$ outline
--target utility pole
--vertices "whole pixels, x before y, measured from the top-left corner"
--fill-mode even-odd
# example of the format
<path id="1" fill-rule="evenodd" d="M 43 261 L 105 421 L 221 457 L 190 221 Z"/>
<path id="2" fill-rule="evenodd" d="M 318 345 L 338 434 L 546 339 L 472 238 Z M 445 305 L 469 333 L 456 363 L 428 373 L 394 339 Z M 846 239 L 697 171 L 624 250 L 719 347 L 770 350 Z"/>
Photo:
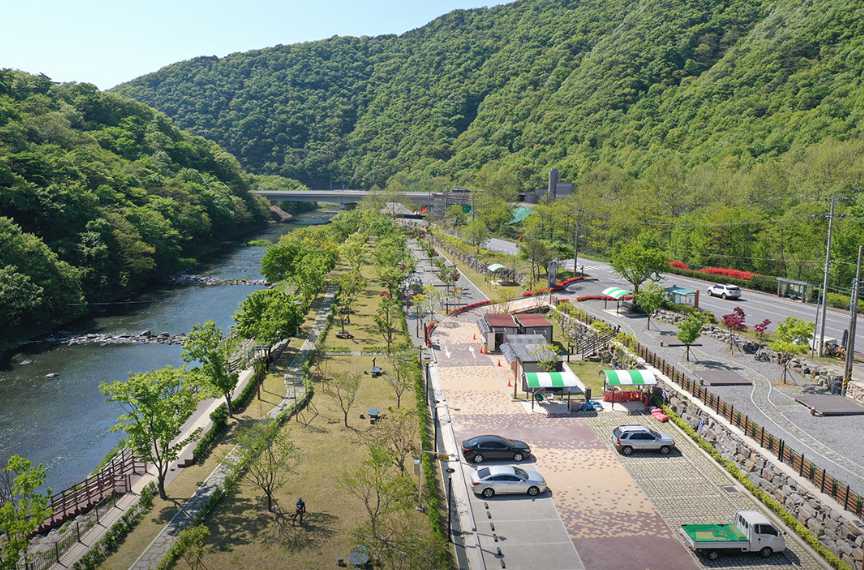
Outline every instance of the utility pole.
<path id="1" fill-rule="evenodd" d="M 864 247 L 859 245 L 857 258 L 855 279 L 852 285 L 852 291 L 850 297 L 850 320 L 845 358 L 845 368 L 841 393 L 845 396 L 848 385 L 852 378 L 853 365 L 854 359 L 855 339 L 857 319 L 861 272 L 862 256 L 862 251 Z"/>
<path id="2" fill-rule="evenodd" d="M 821 319 L 817 317 L 819 324 L 819 332 L 818 355 L 823 357 L 826 315 L 827 309 L 827 299 L 832 242 L 833 224 L 836 202 L 836 196 L 831 199 L 830 209 L 828 217 L 828 231 L 826 247 L 826 253 L 823 272 L 823 281 L 821 295 L 821 306 L 820 311 L 821 315 Z"/>
<path id="3" fill-rule="evenodd" d="M 582 209 L 580 207 L 577 211 L 573 239 L 573 244 L 574 250 L 573 259 L 574 263 L 573 274 L 575 276 L 578 269 L 578 260 L 579 238 L 581 217 L 582 213 Z"/>

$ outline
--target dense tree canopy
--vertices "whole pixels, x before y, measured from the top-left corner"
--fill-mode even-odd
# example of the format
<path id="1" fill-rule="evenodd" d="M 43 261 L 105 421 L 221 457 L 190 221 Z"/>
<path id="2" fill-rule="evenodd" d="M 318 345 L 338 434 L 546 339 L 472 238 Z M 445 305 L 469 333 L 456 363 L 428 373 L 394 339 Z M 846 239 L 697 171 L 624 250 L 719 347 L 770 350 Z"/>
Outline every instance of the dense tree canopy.
<path id="1" fill-rule="evenodd" d="M 831 137 L 842 139 L 861 134 L 863 103 L 859 96 L 864 48 L 864 17 L 853 0 L 817 0 L 805 3 L 758 0 L 627 0 L 525 0 L 492 8 L 454 11 L 402 36 L 340 38 L 180 62 L 120 86 L 117 90 L 152 104 L 185 126 L 222 144 L 254 171 L 286 175 L 321 188 L 330 184 L 383 185 L 394 174 L 407 171 L 442 174 L 468 181 L 485 164 L 498 161 L 510 167 L 524 188 L 539 185 L 547 167 L 558 166 L 565 179 L 576 180 L 598 164 L 608 163 L 639 176 L 658 159 L 676 157 L 688 168 L 706 161 L 744 165 Z"/>
<path id="2" fill-rule="evenodd" d="M 88 84 L 54 84 L 47 77 L 0 70 L 0 276 L 0 310 L 4 323 L 36 325 L 65 321 L 83 314 L 88 302 L 106 301 L 136 290 L 158 277 L 187 266 L 223 240 L 240 235 L 263 220 L 263 206 L 249 193 L 249 181 L 234 158 L 209 140 L 180 131 L 168 118 L 142 104 L 112 94 L 102 93 Z M 0 344 L 13 333 L 5 326 L 0 333 Z"/>

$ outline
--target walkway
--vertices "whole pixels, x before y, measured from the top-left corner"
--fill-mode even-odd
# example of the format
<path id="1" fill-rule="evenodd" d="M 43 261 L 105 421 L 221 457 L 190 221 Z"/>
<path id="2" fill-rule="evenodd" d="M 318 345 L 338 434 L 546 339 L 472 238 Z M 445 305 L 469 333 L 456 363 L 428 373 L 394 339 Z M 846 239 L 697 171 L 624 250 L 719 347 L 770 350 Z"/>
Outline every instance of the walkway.
<path id="1" fill-rule="evenodd" d="M 232 468 L 230 463 L 236 459 L 236 446 L 207 478 L 204 483 L 165 526 L 130 568 L 130 570 L 151 570 L 157 567 L 176 541 L 179 534 L 186 528 L 198 522 L 202 513 L 210 503 L 214 494 L 221 489 Z M 286 392 L 281 402 L 268 413 L 268 418 L 273 419 L 288 408 L 292 402 L 300 401 L 305 393 L 305 387 L 303 381 L 303 365 L 314 355 L 318 339 L 327 327 L 329 314 L 335 299 L 336 287 L 328 284 L 323 295 L 316 299 L 311 308 L 315 311 L 315 319 L 300 350 L 291 359 L 287 367 L 288 372 L 285 374 Z"/>
<path id="2" fill-rule="evenodd" d="M 753 356 L 736 352 L 731 356 L 728 345 L 706 335 L 697 341 L 704 346 L 691 349 L 691 362 L 686 362 L 683 348 L 671 348 L 660 344 L 677 343 L 676 326 L 651 319 L 651 329 L 647 331 L 647 319 L 643 316 L 618 315 L 612 310 L 604 310 L 601 301 L 576 303 L 582 309 L 613 324 L 620 324 L 624 330 L 634 334 L 642 344 L 694 378 L 700 378 L 710 373 L 710 368 L 733 371 L 751 381 L 752 386 L 712 386 L 710 390 L 763 426 L 775 436 L 784 439 L 787 444 L 827 471 L 831 476 L 847 482 L 857 493 L 864 493 L 864 445 L 859 434 L 864 432 L 864 416 L 826 417 L 813 417 L 807 408 L 794 401 L 794 396 L 802 391 L 795 385 L 782 386 L 777 384 L 781 372 L 776 364 L 757 361 Z"/>

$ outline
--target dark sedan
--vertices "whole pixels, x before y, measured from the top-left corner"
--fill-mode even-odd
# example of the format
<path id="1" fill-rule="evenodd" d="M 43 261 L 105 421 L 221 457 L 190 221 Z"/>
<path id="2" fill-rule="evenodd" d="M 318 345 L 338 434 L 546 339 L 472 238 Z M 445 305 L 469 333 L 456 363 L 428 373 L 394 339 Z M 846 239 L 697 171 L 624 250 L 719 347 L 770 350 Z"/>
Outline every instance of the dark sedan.
<path id="1" fill-rule="evenodd" d="M 521 461 L 530 455 L 530 447 L 524 442 L 493 435 L 481 435 L 462 441 L 462 452 L 466 460 L 478 464 L 488 460 L 494 460 Z"/>

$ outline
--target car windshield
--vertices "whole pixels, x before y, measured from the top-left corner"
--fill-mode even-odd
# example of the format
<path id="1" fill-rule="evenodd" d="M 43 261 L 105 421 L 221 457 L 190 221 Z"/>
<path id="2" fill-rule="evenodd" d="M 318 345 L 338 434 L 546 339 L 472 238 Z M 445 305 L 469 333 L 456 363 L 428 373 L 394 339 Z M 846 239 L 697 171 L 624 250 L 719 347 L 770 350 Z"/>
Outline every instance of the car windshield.
<path id="1" fill-rule="evenodd" d="M 529 478 L 527 472 L 517 467 L 514 467 L 514 468 L 515 475 L 524 480 Z"/>
<path id="2" fill-rule="evenodd" d="M 477 471 L 478 475 L 481 479 L 484 479 L 488 477 L 491 471 L 487 468 L 482 468 Z"/>

